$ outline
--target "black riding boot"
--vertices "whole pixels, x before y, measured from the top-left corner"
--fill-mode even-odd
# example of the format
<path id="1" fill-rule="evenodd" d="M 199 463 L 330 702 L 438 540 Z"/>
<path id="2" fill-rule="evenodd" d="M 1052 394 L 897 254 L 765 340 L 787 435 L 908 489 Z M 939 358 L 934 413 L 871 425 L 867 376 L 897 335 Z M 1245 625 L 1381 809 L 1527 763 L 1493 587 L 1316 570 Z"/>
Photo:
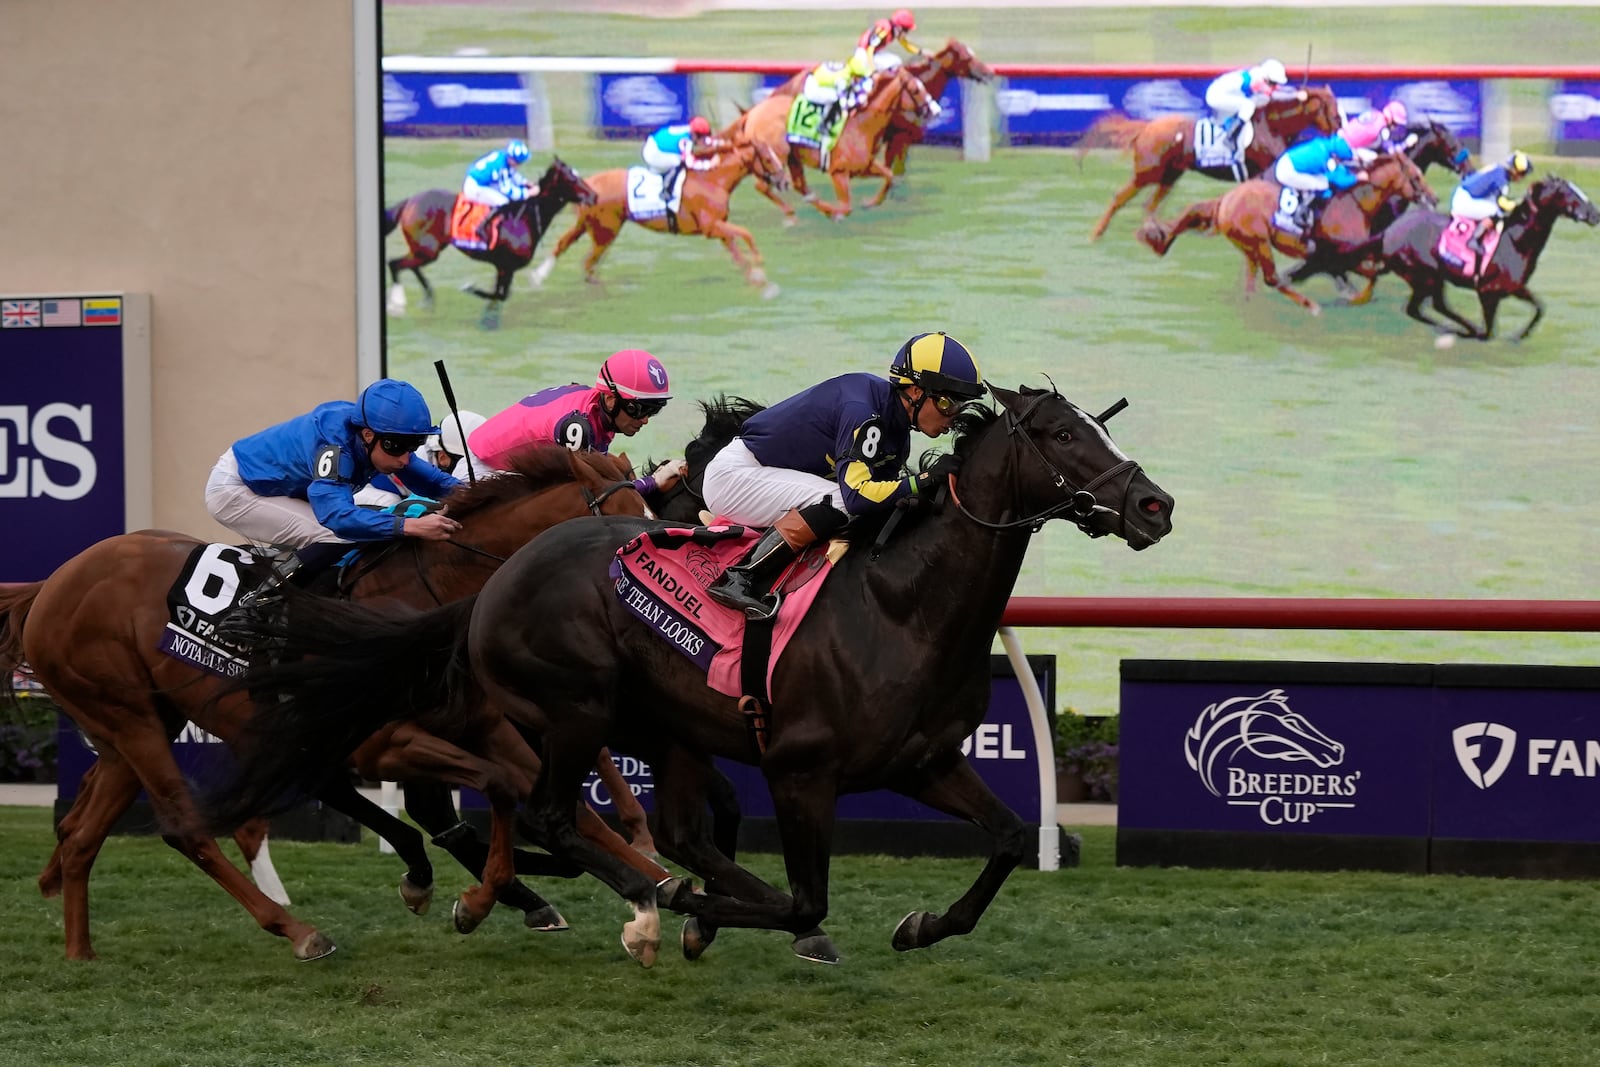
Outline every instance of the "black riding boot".
<path id="1" fill-rule="evenodd" d="M 781 598 L 768 594 L 774 581 L 804 548 L 837 532 L 847 520 L 828 500 L 802 509 L 792 509 L 781 517 L 763 535 L 740 563 L 728 568 L 707 591 L 713 599 L 727 606 L 741 610 L 751 619 L 768 619 L 777 611 Z"/>
<path id="2" fill-rule="evenodd" d="M 283 586 L 291 584 L 299 588 L 306 588 L 319 574 L 351 550 L 353 545 L 341 542 L 322 542 L 304 546 L 289 556 L 274 563 L 271 572 L 261 586 L 245 594 L 238 602 L 238 608 L 248 608 L 269 605 L 281 601 Z"/>

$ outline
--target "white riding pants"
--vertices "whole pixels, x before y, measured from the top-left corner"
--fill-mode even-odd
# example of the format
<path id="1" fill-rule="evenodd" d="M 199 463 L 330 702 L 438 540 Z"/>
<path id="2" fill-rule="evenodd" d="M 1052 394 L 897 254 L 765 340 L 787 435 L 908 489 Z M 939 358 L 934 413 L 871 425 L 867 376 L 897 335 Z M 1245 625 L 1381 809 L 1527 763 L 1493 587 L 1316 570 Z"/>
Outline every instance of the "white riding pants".
<path id="1" fill-rule="evenodd" d="M 1206 89 L 1205 99 L 1207 106 L 1211 108 L 1216 118 L 1220 120 L 1236 115 L 1244 122 L 1249 122 L 1256 109 L 1255 99 L 1234 85 L 1219 85 L 1214 83 Z"/>
<path id="2" fill-rule="evenodd" d="M 818 81 L 814 72 L 807 76 L 802 89 L 802 94 L 805 99 L 813 103 L 823 105 L 831 105 L 839 99 L 840 92 L 838 87 L 834 85 L 825 85 Z"/>
<path id="3" fill-rule="evenodd" d="M 1495 199 L 1482 199 L 1473 197 L 1462 187 L 1458 187 L 1452 195 L 1450 206 L 1450 212 L 1453 216 L 1462 217 L 1479 221 L 1498 217 L 1501 213 Z"/>
<path id="4" fill-rule="evenodd" d="M 742 525 L 769 527 L 791 509 L 803 508 L 831 497 L 831 503 L 841 514 L 848 515 L 840 502 L 840 488 L 836 482 L 799 470 L 763 466 L 738 437 L 712 458 L 705 471 L 702 489 L 708 509 L 719 516 Z"/>
<path id="5" fill-rule="evenodd" d="M 350 543 L 318 523 L 310 504 L 298 498 L 261 496 L 248 487 L 240 477 L 234 452 L 231 447 L 219 457 L 208 479 L 205 492 L 206 509 L 217 522 L 250 541 L 259 544 L 289 544 L 298 549 L 314 543 Z"/>
<path id="6" fill-rule="evenodd" d="M 508 196 L 494 187 L 482 185 L 469 177 L 464 180 L 462 191 L 462 195 L 470 201 L 498 207 L 511 202 Z"/>
<path id="7" fill-rule="evenodd" d="M 681 154 L 664 152 L 652 138 L 644 142 L 642 153 L 643 160 L 646 166 L 655 173 L 665 176 L 683 162 Z"/>
<path id="8" fill-rule="evenodd" d="M 1274 176 L 1281 185 L 1305 192 L 1320 192 L 1325 191 L 1331 186 L 1327 175 L 1309 175 L 1295 170 L 1288 157 L 1281 157 L 1274 166 Z"/>

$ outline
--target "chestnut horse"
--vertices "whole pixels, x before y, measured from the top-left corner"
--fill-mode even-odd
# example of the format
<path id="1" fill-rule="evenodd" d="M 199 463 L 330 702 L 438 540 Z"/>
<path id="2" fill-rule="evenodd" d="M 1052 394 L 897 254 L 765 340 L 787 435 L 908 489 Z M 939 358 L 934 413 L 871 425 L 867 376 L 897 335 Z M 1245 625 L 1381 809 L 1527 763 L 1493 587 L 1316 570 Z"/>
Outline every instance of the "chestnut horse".
<path id="1" fill-rule="evenodd" d="M 88 882 L 94 861 L 111 827 L 144 788 L 166 839 L 240 902 L 266 931 L 291 939 L 297 959 L 315 959 L 334 950 L 331 940 L 272 901 L 224 857 L 204 825 L 170 746 L 186 720 L 227 741 L 237 735 L 251 712 L 246 701 L 212 702 L 223 680 L 164 654 L 158 646 L 168 618 L 167 595 L 200 540 L 167 531 L 149 530 L 108 538 L 76 555 L 44 580 L 0 593 L 0 669 L 25 663 L 94 745 L 99 756 L 83 780 L 77 800 L 57 828 L 58 845 L 38 882 L 46 897 L 62 893 L 67 957 L 94 959 L 89 933 Z M 557 522 L 588 513 L 644 515 L 645 509 L 617 458 L 548 447 L 515 458 L 516 471 L 457 491 L 449 505 L 464 527 L 452 542 L 405 541 L 360 569 L 352 594 L 362 601 L 430 607 L 474 593 L 514 550 Z M 498 818 L 492 871 L 478 850 L 465 849 L 467 865 L 484 874 L 484 885 L 464 895 L 456 916 L 458 929 L 468 930 L 487 914 L 499 892 L 511 884 L 509 812 L 533 785 L 540 763 L 519 733 L 490 708 L 441 737 L 418 729 L 381 732 L 361 745 L 353 761 L 363 775 L 408 781 L 430 779 L 472 787 L 488 795 Z M 432 872 L 421 835 L 360 796 L 342 774 L 330 778 L 321 798 L 383 834 L 410 865 L 401 892 L 414 912 L 424 910 L 432 888 Z M 543 900 L 522 886 L 524 899 L 507 901 L 560 920 Z M 625 846 L 646 873 L 666 872 Z M 586 821 L 599 838 L 607 835 L 591 812 Z M 546 861 L 540 870 L 571 873 Z"/>
<path id="2" fill-rule="evenodd" d="M 991 82 L 995 76 L 993 69 L 975 57 L 970 48 L 952 37 L 938 52 L 925 52 L 905 62 L 902 67 L 923 82 L 932 100 L 940 100 L 951 80 L 970 79 L 983 83 Z M 910 146 L 922 142 L 927 126 L 903 112 L 895 112 L 887 129 L 884 161 L 896 176 L 903 175 L 906 155 Z M 801 92 L 808 71 L 802 71 L 772 91 L 793 98 Z"/>
<path id="3" fill-rule="evenodd" d="M 1245 292 L 1253 291 L 1257 270 L 1263 275 L 1267 284 L 1316 316 L 1321 307 L 1278 276 L 1272 249 L 1299 259 L 1308 255 L 1306 240 L 1279 229 L 1272 222 L 1282 186 L 1265 176 L 1240 184 L 1221 197 L 1192 205 L 1169 227 L 1151 215 L 1141 227 L 1136 236 L 1159 256 L 1164 256 L 1177 236 L 1191 229 L 1223 233 L 1246 258 Z M 1403 154 L 1391 153 L 1370 164 L 1368 180 L 1334 196 L 1323 210 L 1313 237 L 1319 249 L 1330 245 L 1339 252 L 1356 251 L 1371 235 L 1370 220 L 1394 197 L 1431 206 L 1437 201 L 1416 164 Z M 1368 277 L 1368 297 L 1378 268 L 1365 261 L 1352 267 Z"/>
<path id="4" fill-rule="evenodd" d="M 1194 115 L 1171 114 L 1145 121 L 1110 114 L 1094 123 L 1078 143 L 1079 158 L 1091 148 L 1106 146 L 1131 149 L 1135 169 L 1132 179 L 1115 194 L 1110 205 L 1092 230 L 1090 240 L 1099 240 L 1116 212 L 1146 186 L 1157 186 L 1146 207 L 1146 215 L 1152 218 L 1178 179 L 1189 169 L 1212 177 L 1233 180 L 1228 168 L 1197 168 L 1193 143 Z M 1285 91 L 1264 104 L 1252 117 L 1253 138 L 1245 152 L 1245 165 L 1252 176 L 1268 170 L 1288 146 L 1309 130 L 1331 135 L 1341 124 L 1337 99 L 1330 86 Z"/>
<path id="5" fill-rule="evenodd" d="M 596 195 L 572 167 L 557 157 L 538 181 L 538 193 L 524 201 L 516 201 L 499 209 L 493 244 L 487 249 L 460 249 L 469 258 L 490 263 L 496 270 L 496 283 L 490 292 L 470 286 L 465 290 L 488 301 L 479 325 L 486 329 L 498 327 L 501 304 L 509 297 L 514 274 L 530 262 L 537 244 L 558 211 L 568 203 L 593 204 Z M 406 303 L 400 272 L 410 269 L 424 289 L 423 307 L 433 307 L 433 291 L 419 268 L 435 261 L 450 245 L 451 220 L 458 196 L 451 190 L 437 189 L 416 194 L 385 210 L 381 231 L 385 237 L 398 228 L 407 243 L 407 254 L 388 261 L 391 283 L 387 307 L 391 315 L 403 315 Z"/>
<path id="6" fill-rule="evenodd" d="M 906 111 L 927 117 L 935 101 L 925 84 L 904 67 L 876 73 L 868 101 L 849 115 L 824 168 L 818 150 L 790 144 L 787 139 L 788 115 L 796 94 L 776 91 L 752 107 L 729 129 L 766 144 L 788 161 L 789 173 L 796 190 L 824 215 L 838 220 L 851 212 L 850 180 L 855 177 L 878 176 L 885 182 L 881 190 L 864 206 L 873 207 L 882 204 L 894 182 L 894 174 L 877 156 L 894 116 Z M 808 166 L 828 173 L 837 196 L 837 204 L 822 201 L 809 190 L 803 171 Z M 770 184 L 758 179 L 755 188 L 784 211 L 786 226 L 796 221 L 794 209 L 771 191 Z"/>
<path id="7" fill-rule="evenodd" d="M 579 208 L 577 221 L 559 240 L 547 258 L 533 271 L 532 282 L 540 286 L 554 268 L 556 259 L 586 232 L 593 245 L 583 264 L 586 281 L 596 282 L 595 267 L 628 221 L 660 233 L 695 234 L 722 241 L 739 270 L 769 298 L 776 295 L 779 288 L 767 280 L 760 253 L 749 230 L 728 221 L 731 193 L 746 175 L 754 175 L 758 181 L 787 183 L 782 160 L 768 145 L 742 136 L 733 127 L 722 135 L 732 146 L 721 151 L 719 163 L 707 170 L 688 170 L 683 181 L 679 211 L 674 215 L 645 220 L 632 219 L 627 210 L 627 168 L 596 173 L 590 180 L 597 199 Z M 737 246 L 740 240 L 747 247 L 748 259 Z"/>

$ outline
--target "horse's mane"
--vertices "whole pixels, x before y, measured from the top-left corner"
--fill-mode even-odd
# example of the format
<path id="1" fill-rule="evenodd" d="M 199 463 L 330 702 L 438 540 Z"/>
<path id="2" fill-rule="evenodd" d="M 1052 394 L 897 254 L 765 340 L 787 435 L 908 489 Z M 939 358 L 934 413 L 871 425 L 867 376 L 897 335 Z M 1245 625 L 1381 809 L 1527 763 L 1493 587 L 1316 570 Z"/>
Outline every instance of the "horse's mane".
<path id="1" fill-rule="evenodd" d="M 974 403 L 964 407 L 952 420 L 953 443 L 950 450 L 964 459 L 969 455 L 977 439 L 999 416 L 998 411 L 984 404 Z M 924 451 L 919 458 L 917 470 L 926 470 L 943 450 L 930 448 Z M 1021 392 L 1028 396 L 1038 391 L 1024 387 Z"/>
<path id="2" fill-rule="evenodd" d="M 553 443 L 540 443 L 513 452 L 508 458 L 509 467 L 505 472 L 479 478 L 475 484 L 464 484 L 447 499 L 450 515 L 455 518 L 522 499 L 554 486 L 578 481 L 580 474 L 578 464 L 583 463 L 607 478 L 620 477 L 620 464 L 612 457 L 596 453 L 576 453 Z"/>

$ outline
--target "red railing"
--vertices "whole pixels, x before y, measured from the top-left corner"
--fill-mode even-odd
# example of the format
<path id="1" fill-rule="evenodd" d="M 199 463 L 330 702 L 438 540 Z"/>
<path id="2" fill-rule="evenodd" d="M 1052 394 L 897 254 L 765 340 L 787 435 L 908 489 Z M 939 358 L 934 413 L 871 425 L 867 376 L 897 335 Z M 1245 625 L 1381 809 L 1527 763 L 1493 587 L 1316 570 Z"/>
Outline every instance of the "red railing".
<path id="1" fill-rule="evenodd" d="M 1018 597 L 1010 600 L 1001 624 L 1014 627 L 1090 627 L 1431 630 L 1600 632 L 1600 601 L 1556 600 L 1492 600 L 1329 598 L 1127 597 L 1072 598 Z"/>
<path id="2" fill-rule="evenodd" d="M 1355 64 L 1313 66 L 1308 80 L 1319 82 L 1347 79 L 1457 79 L 1541 79 L 1600 80 L 1600 65 L 1549 66 L 1506 64 L 1432 65 L 1397 65 Z M 1212 64 L 1105 64 L 1001 63 L 990 64 L 997 74 L 1008 77 L 1214 77 L 1225 69 Z M 729 73 L 788 74 L 813 67 L 818 62 L 708 59 L 672 59 L 667 69 L 676 73 Z M 1292 69 L 1293 79 L 1298 82 L 1305 73 Z"/>

